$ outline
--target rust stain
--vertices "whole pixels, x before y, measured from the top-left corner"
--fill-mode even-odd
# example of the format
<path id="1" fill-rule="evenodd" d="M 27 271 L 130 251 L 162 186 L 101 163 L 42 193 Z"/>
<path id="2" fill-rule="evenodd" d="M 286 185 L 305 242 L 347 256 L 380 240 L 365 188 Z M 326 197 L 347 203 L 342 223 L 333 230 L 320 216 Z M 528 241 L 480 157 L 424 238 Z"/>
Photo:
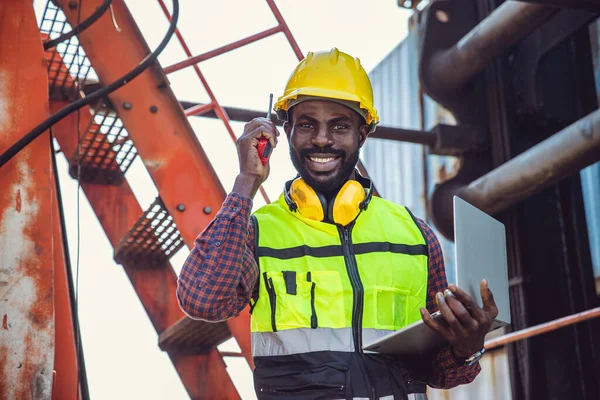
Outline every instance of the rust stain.
<path id="1" fill-rule="evenodd" d="M 8 330 L 8 318 L 6 313 L 3 318 L 3 322 L 2 325 L 4 330 Z"/>
<path id="2" fill-rule="evenodd" d="M 21 211 L 22 201 L 21 196 L 21 192 L 20 190 L 21 189 L 17 190 L 16 201 L 16 211 L 20 213 Z"/>

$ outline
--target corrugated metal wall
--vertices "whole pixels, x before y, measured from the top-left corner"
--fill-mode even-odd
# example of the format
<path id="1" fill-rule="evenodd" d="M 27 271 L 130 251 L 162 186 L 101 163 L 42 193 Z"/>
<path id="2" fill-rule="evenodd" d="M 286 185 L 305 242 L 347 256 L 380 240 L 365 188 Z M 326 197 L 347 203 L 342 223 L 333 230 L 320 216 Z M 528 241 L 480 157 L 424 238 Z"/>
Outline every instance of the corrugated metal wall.
<path id="1" fill-rule="evenodd" d="M 369 172 L 382 196 L 387 199 L 406 206 L 417 216 L 429 222 L 437 233 L 443 248 L 449 282 L 454 282 L 454 245 L 439 234 L 428 218 L 426 200 L 431 193 L 436 183 L 442 181 L 453 172 L 456 158 L 427 155 L 427 149 L 420 145 L 377 139 L 369 139 L 364 147 L 362 157 Z M 429 98 L 421 95 L 418 74 L 418 35 L 411 28 L 411 34 L 386 57 L 370 74 L 374 90 L 375 102 L 383 125 L 413 129 L 428 129 L 441 122 L 453 124 L 453 117 Z M 511 396 L 507 354 L 504 348 L 487 354 L 482 361 L 482 372 L 472 384 L 459 387 L 448 391 L 436 390 L 429 390 L 429 399 L 453 399 L 509 400 Z"/>

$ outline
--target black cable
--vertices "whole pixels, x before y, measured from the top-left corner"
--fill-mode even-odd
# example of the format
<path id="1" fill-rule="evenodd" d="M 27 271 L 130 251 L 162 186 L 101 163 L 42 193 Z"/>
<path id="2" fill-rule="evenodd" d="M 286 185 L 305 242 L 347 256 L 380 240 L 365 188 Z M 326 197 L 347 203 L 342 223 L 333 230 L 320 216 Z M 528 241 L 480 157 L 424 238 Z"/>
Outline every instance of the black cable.
<path id="1" fill-rule="evenodd" d="M 61 234 L 65 263 L 68 293 L 71 306 L 71 312 L 75 343 L 79 345 L 79 349 L 76 353 L 78 361 L 78 371 L 79 383 L 81 386 L 81 400 L 89 400 L 90 398 L 82 346 L 81 345 L 81 335 L 78 315 L 75 311 L 75 305 L 76 301 L 75 294 L 75 290 L 73 282 L 73 274 L 70 256 L 64 211 L 64 207 L 60 185 L 55 151 L 53 150 L 52 133 L 50 136 L 50 147 L 52 155 L 52 161 L 59 215 L 59 222 L 61 226 Z"/>
<path id="2" fill-rule="evenodd" d="M 176 28 L 179 15 L 179 0 L 172 0 L 173 4 L 173 11 L 171 23 L 165 36 L 155 51 L 150 54 L 135 68 L 125 75 L 103 88 L 93 92 L 89 95 L 68 105 L 51 116 L 40 124 L 0 155 L 0 168 L 3 166 L 15 155 L 53 125 L 61 120 L 71 113 L 111 93 L 120 88 L 139 75 L 153 63 L 164 49 L 170 40 Z"/>
<path id="3" fill-rule="evenodd" d="M 81 242 L 80 234 L 81 230 L 80 223 L 80 211 L 81 173 L 81 134 L 80 117 L 81 109 L 76 110 L 77 116 L 76 124 L 77 136 L 77 181 L 76 204 L 77 232 L 77 255 L 76 257 L 75 298 L 73 309 L 75 319 L 79 321 L 79 277 Z M 74 81 L 75 87 L 80 87 L 80 80 L 81 64 L 80 59 L 81 53 L 80 48 L 79 37 L 81 26 L 81 11 L 83 7 L 83 0 L 80 0 L 77 15 L 77 23 L 75 27 L 72 31 L 77 34 L 78 45 L 75 57 L 77 68 Z M 75 344 L 77 361 L 83 358 L 81 336 L 78 336 Z M 80 391 L 82 388 L 81 371 L 79 368 L 82 364 L 78 362 L 78 377 L 76 391 L 76 399 L 80 399 Z M 68 40 L 70 44 L 71 39 Z"/>
<path id="4" fill-rule="evenodd" d="M 104 0 L 104 2 L 98 7 L 94 13 L 87 18 L 87 19 L 80 23 L 69 32 L 65 33 L 58 37 L 49 41 L 45 42 L 43 46 L 45 50 L 51 49 L 60 43 L 65 41 L 69 39 L 76 34 L 78 35 L 84 31 L 88 28 L 102 16 L 110 6 L 113 0 Z"/>

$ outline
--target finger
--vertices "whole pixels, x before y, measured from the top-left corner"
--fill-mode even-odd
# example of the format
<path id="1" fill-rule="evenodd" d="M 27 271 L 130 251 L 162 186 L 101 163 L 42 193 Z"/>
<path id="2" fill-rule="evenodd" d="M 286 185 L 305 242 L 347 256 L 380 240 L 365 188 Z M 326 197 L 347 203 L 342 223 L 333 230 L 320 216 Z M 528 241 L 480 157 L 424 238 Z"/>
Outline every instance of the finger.
<path id="1" fill-rule="evenodd" d="M 255 129 L 259 126 L 263 126 L 271 128 L 270 130 L 273 131 L 276 136 L 279 136 L 280 134 L 274 122 L 269 119 L 263 117 L 259 117 L 252 120 L 245 124 L 244 129 L 245 132 L 251 131 Z"/>
<path id="2" fill-rule="evenodd" d="M 472 330 L 477 330 L 479 327 L 479 323 L 471 314 L 466 308 L 461 301 L 460 301 L 454 296 L 450 290 L 446 289 L 445 293 L 445 300 L 455 316 L 457 317 L 463 327 Z"/>
<path id="3" fill-rule="evenodd" d="M 474 319 L 480 321 L 485 318 L 485 313 L 473 298 L 462 289 L 457 286 L 451 283 L 448 287 L 450 291 L 462 304 Z"/>
<path id="4" fill-rule="evenodd" d="M 443 294 L 440 292 L 436 294 L 436 298 L 438 303 L 439 309 L 444 319 L 452 331 L 456 334 L 462 336 L 467 336 L 467 332 L 459 320 L 454 314 L 452 310 L 448 305 L 445 299 Z"/>
<path id="5" fill-rule="evenodd" d="M 430 314 L 427 309 L 422 307 L 420 310 L 424 323 L 431 329 L 441 335 L 445 338 L 449 340 L 454 337 L 453 336 L 452 332 L 442 325 L 434 320 Z"/>
<path id="6" fill-rule="evenodd" d="M 498 314 L 498 309 L 492 292 L 489 288 L 489 284 L 487 280 L 483 279 L 480 284 L 480 291 L 482 299 L 483 306 L 483 310 L 494 320 Z"/>
<path id="7" fill-rule="evenodd" d="M 252 139 L 257 141 L 254 144 L 255 147 L 258 146 L 258 140 L 262 137 L 264 137 L 271 142 L 272 148 L 276 147 L 278 140 L 274 132 L 270 128 L 263 125 L 257 125 L 252 131 L 248 132 L 248 136 L 254 138 Z"/>

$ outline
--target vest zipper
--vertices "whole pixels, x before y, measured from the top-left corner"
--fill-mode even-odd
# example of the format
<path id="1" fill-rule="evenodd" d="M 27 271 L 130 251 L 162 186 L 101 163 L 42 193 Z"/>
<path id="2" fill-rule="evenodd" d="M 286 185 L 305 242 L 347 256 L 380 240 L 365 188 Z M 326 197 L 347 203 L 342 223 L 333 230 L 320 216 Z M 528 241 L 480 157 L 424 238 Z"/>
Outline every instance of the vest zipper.
<path id="1" fill-rule="evenodd" d="M 353 304 L 352 327 L 355 350 L 363 362 L 366 372 L 365 377 L 371 392 L 371 399 L 376 400 L 376 393 L 371 374 L 366 361 L 362 347 L 362 323 L 364 303 L 364 288 L 361 281 L 352 244 L 351 233 L 354 222 L 346 227 L 337 226 L 341 239 L 343 253 L 347 270 L 353 290 Z"/>
<path id="2" fill-rule="evenodd" d="M 272 278 L 268 278 L 266 272 L 264 272 L 263 275 L 264 280 L 266 289 L 269 296 L 269 300 L 271 309 L 271 320 L 272 328 L 273 332 L 277 332 L 276 321 L 276 294 L 273 285 Z"/>

